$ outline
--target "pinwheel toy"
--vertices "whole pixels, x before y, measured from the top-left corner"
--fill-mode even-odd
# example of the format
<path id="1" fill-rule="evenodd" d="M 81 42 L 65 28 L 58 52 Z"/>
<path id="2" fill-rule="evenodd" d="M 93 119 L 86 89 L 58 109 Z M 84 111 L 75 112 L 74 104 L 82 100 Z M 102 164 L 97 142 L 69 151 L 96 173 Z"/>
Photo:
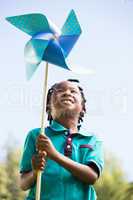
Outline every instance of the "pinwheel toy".
<path id="1" fill-rule="evenodd" d="M 28 34 L 32 37 L 31 38 L 27 43 L 25 46 L 24 53 L 25 58 L 26 62 L 26 69 L 27 79 L 30 79 L 38 67 L 42 60 L 46 61 L 45 74 L 44 82 L 43 99 L 42 109 L 41 122 L 41 129 L 40 134 L 46 134 L 44 133 L 45 127 L 45 122 L 46 100 L 47 89 L 48 67 L 48 63 L 50 63 L 66 69 L 71 70 L 67 63 L 66 59 L 81 33 L 81 29 L 75 13 L 74 10 L 71 10 L 66 21 L 63 26 L 61 30 L 61 31 L 45 16 L 42 14 L 36 13 L 17 16 L 7 17 L 6 20 L 19 29 Z M 38 171 L 37 179 L 36 196 L 36 200 L 40 200 L 41 177 L 41 171 Z"/>

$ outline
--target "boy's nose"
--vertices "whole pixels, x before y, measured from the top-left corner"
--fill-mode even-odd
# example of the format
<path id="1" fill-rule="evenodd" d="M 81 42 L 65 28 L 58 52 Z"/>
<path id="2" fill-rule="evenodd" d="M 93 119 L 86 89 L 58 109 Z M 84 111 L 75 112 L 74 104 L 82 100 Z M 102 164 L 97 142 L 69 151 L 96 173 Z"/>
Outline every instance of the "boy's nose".
<path id="1" fill-rule="evenodd" d="M 66 89 L 68 90 L 65 90 L 66 95 L 67 94 L 71 94 L 71 93 L 70 89 Z"/>
<path id="2" fill-rule="evenodd" d="M 71 95 L 71 91 L 68 89 L 64 91 L 64 95 Z"/>

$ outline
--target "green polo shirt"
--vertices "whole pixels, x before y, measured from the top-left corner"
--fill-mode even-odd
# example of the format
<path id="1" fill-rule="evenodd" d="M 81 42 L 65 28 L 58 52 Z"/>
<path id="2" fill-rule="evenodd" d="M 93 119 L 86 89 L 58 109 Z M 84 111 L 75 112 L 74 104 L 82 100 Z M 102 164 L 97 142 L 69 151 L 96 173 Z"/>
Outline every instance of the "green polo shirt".
<path id="1" fill-rule="evenodd" d="M 72 175 L 69 171 L 51 159 L 47 159 L 46 165 L 44 171 L 42 172 L 41 189 L 41 200 L 96 200 L 96 194 L 93 186 L 88 184 L 84 183 L 77 178 Z M 75 134 L 69 135 L 68 129 L 65 128 L 60 124 L 55 121 L 52 121 L 52 124 L 48 127 L 45 130 L 46 135 L 50 138 L 53 143 L 55 147 L 60 153 L 64 154 L 64 148 L 66 148 L 66 141 L 70 135 L 72 142 L 71 141 L 72 149 L 70 158 L 75 161 L 79 163 L 87 165 L 91 162 L 95 163 L 98 169 L 100 175 L 103 168 L 103 153 L 101 143 L 94 134 L 81 133 L 81 132 Z M 31 130 L 27 136 L 24 147 L 23 153 L 20 165 L 20 172 L 27 172 L 32 170 L 31 161 L 33 154 L 37 153 L 35 145 L 36 141 L 36 137 L 40 134 L 40 128 L 36 128 L 38 129 Z M 36 184 L 34 184 L 31 188 L 26 199 L 27 200 L 35 200 L 35 196 Z"/>

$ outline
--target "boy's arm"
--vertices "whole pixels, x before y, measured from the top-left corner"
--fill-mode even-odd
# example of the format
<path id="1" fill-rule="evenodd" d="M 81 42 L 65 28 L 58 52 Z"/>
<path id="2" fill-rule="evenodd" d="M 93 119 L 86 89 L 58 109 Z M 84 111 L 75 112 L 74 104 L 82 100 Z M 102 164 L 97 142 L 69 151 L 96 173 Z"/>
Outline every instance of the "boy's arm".
<path id="1" fill-rule="evenodd" d="M 33 186 L 36 180 L 37 175 L 36 171 L 29 171 L 31 172 L 21 173 L 20 176 L 20 188 L 25 191 L 29 189 L 30 188 L 32 187 L 30 186 Z"/>
<path id="2" fill-rule="evenodd" d="M 92 167 L 82 164 L 76 162 L 65 156 L 58 152 L 57 152 L 55 157 L 53 157 L 53 161 L 54 160 L 68 170 L 76 177 L 85 183 L 90 184 L 94 184 L 97 179 L 98 179 L 98 175 L 95 171 L 95 170 L 92 169 Z"/>
<path id="3" fill-rule="evenodd" d="M 37 175 L 37 171 L 40 170 L 44 170 L 45 165 L 46 161 L 45 162 L 46 152 L 42 151 L 44 152 L 40 152 L 37 154 L 33 155 L 31 162 L 32 164 L 32 171 L 26 172 L 22 172 L 20 176 L 20 185 L 21 189 L 25 191 L 26 190 L 27 190 L 33 186 L 36 181 Z"/>

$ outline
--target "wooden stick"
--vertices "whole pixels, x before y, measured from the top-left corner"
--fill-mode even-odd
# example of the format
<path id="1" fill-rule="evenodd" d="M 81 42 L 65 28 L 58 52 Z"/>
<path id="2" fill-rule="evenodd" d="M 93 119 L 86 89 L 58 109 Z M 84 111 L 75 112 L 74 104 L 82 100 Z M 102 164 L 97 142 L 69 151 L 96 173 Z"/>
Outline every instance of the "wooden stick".
<path id="1" fill-rule="evenodd" d="M 45 72 L 44 80 L 43 93 L 43 99 L 42 108 L 41 123 L 41 127 L 40 134 L 45 134 L 44 130 L 45 130 L 46 114 L 46 106 L 47 94 L 47 90 L 48 74 L 48 62 L 46 63 Z M 37 172 L 37 176 L 36 191 L 36 200 L 40 200 L 41 186 L 41 176 L 42 172 L 40 170 Z"/>

